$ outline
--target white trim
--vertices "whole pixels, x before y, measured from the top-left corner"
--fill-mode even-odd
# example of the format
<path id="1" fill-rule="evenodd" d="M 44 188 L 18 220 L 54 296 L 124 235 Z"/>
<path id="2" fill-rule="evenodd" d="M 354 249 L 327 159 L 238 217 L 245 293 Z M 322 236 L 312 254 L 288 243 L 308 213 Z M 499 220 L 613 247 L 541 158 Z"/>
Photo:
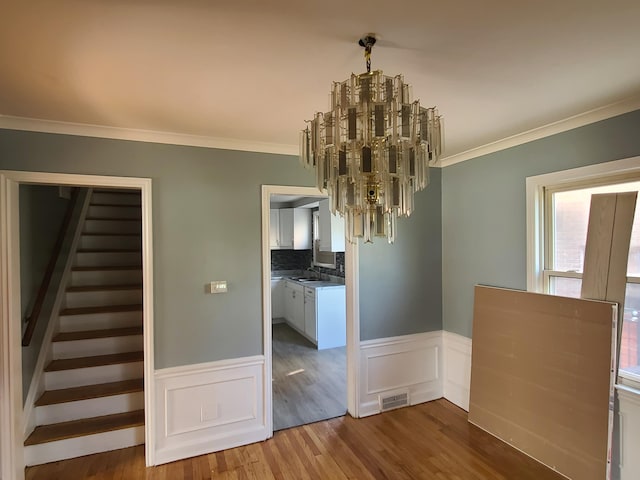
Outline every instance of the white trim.
<path id="1" fill-rule="evenodd" d="M 270 241 L 270 195 L 318 196 L 323 197 L 327 196 L 314 187 L 263 185 L 261 193 L 262 271 L 263 341 L 263 350 L 265 358 L 264 367 L 264 416 L 269 437 L 273 436 L 272 375 L 272 338 L 271 297 L 270 288 L 271 284 Z M 345 258 L 345 264 L 347 344 L 347 405 L 349 414 L 354 417 L 358 417 L 357 392 L 358 367 L 357 363 L 359 339 L 358 280 L 358 247 L 346 241 Z"/>
<path id="2" fill-rule="evenodd" d="M 443 395 L 446 399 L 468 412 L 469 410 L 472 345 L 471 339 L 452 332 L 443 331 L 443 353 L 444 357 L 443 366 L 444 371 L 443 378 Z"/>
<path id="3" fill-rule="evenodd" d="M 21 323 L 19 248 L 19 226 L 18 209 L 19 193 L 18 184 L 5 172 L 0 171 L 0 293 L 1 301 L 0 346 L 0 418 L 0 464 L 1 469 L 0 476 L 5 479 L 24 480 L 23 416 L 21 338 Z"/>
<path id="4" fill-rule="evenodd" d="M 264 383 L 264 356 L 253 356 L 164 369 L 155 373 L 155 393 L 158 409 L 156 431 L 156 463 L 160 464 L 198 455 L 219 451 L 268 439 L 268 432 L 263 401 Z"/>
<path id="5" fill-rule="evenodd" d="M 633 96 L 611 104 L 582 113 L 539 127 L 459 153 L 441 158 L 439 165 L 444 167 L 489 154 L 570 130 L 640 109 L 640 96 Z"/>
<path id="6" fill-rule="evenodd" d="M 36 426 L 36 418 L 34 404 L 39 396 L 44 392 L 44 370 L 45 366 L 52 358 L 51 341 L 59 324 L 56 320 L 61 306 L 65 296 L 67 284 L 69 279 L 74 260 L 74 256 L 81 234 L 84 220 L 91 198 L 91 189 L 89 189 L 83 203 L 70 247 L 70 254 L 67 259 L 65 267 L 59 283 L 56 296 L 46 330 L 42 341 L 42 345 L 35 366 L 33 375 L 24 405 L 24 439 L 26 439 Z"/>
<path id="7" fill-rule="evenodd" d="M 625 159 L 601 163 L 593 165 L 539 175 L 526 178 L 526 200 L 527 244 L 526 248 L 527 254 L 527 290 L 534 292 L 543 292 L 544 248 L 544 187 L 555 186 L 594 179 L 605 176 L 633 173 L 640 173 L 640 156 Z"/>
<path id="8" fill-rule="evenodd" d="M 156 380 L 163 380 L 180 377 L 187 375 L 215 372 L 259 365 L 263 364 L 266 356 L 260 355 L 215 361 L 196 364 L 165 368 L 156 370 L 155 375 Z"/>
<path id="9" fill-rule="evenodd" d="M 0 115 L 0 129 L 6 129 L 71 135 L 143 142 L 201 147 L 242 151 L 292 155 L 298 155 L 300 146 L 266 142 L 250 141 L 238 139 L 213 137 L 167 132 L 96 125 L 66 122 Z"/>
<path id="10" fill-rule="evenodd" d="M 409 404 L 414 405 L 443 397 L 442 366 L 443 362 L 442 349 L 442 331 L 435 331 L 364 341 L 360 343 L 360 362 L 361 374 L 359 380 L 359 413 L 361 417 L 381 413 L 381 397 L 401 393 L 408 393 Z"/>
<path id="11" fill-rule="evenodd" d="M 1 294 L 4 299 L 1 322 L 3 334 L 1 348 L 6 360 L 1 369 L 3 388 L 8 394 L 0 399 L 0 405 L 3 415 L 0 421 L 3 426 L 1 433 L 3 478 L 24 479 L 23 430 L 23 413 L 21 385 L 21 358 L 20 333 L 13 326 L 20 326 L 19 269 L 19 238 L 18 187 L 19 183 L 66 185 L 93 187 L 109 187 L 137 189 L 141 191 L 142 205 L 143 307 L 143 324 L 145 383 L 145 459 L 147 467 L 155 464 L 154 440 L 155 410 L 154 396 L 153 305 L 153 273 L 151 187 L 151 179 L 142 178 L 14 171 L 0 171 L 0 184 L 3 200 L 0 204 L 0 217 L 2 221 L 2 232 L 0 238 L 0 257 L 2 261 Z"/>
<path id="12" fill-rule="evenodd" d="M 357 244 L 353 244 L 347 241 L 345 244 L 345 264 L 346 292 L 346 318 L 347 330 L 346 334 L 347 348 L 347 409 L 349 414 L 355 418 L 359 418 L 360 414 L 359 409 L 360 402 L 359 390 L 358 386 L 360 377 L 360 358 L 359 351 L 361 343 L 360 339 L 359 282 L 359 248 Z"/>
<path id="13" fill-rule="evenodd" d="M 178 145 L 289 155 L 299 155 L 299 145 L 282 144 L 216 137 L 202 136 L 178 133 L 116 127 L 48 120 L 4 115 L 0 115 L 0 129 L 5 129 L 81 136 Z M 640 109 L 640 96 L 635 96 L 554 122 L 455 154 L 442 157 L 436 166 L 444 167 L 516 146 Z"/>

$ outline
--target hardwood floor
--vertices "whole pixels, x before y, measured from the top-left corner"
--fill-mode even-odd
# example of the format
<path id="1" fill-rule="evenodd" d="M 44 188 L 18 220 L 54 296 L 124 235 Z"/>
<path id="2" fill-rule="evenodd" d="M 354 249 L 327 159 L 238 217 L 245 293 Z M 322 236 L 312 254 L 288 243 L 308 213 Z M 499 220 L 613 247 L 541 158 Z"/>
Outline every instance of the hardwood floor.
<path id="1" fill-rule="evenodd" d="M 281 323 L 273 325 L 273 353 L 272 360 L 273 382 L 273 422 L 275 431 L 344 415 L 347 409 L 346 374 L 346 347 L 321 350 L 317 350 L 314 345 L 286 324 Z"/>
<path id="2" fill-rule="evenodd" d="M 467 413 L 442 398 L 436 401 L 392 411 L 358 420 L 346 416 L 277 432 L 272 439 L 263 442 L 150 468 L 144 468 L 144 446 L 135 447 L 28 468 L 26 474 L 26 480 L 67 480 L 71 479 L 116 480 L 206 480 L 232 480 L 265 479 L 269 480 L 334 479 L 370 480 L 374 479 L 405 480 L 425 479 L 460 480 L 514 479 L 519 480 L 562 480 L 561 476 L 467 422 Z"/>

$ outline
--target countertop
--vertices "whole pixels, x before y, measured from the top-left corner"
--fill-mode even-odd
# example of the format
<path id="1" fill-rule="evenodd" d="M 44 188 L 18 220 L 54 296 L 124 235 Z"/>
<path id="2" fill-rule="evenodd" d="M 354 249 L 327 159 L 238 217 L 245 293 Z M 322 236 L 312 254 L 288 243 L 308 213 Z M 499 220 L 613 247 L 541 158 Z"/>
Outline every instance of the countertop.
<path id="1" fill-rule="evenodd" d="M 310 275 L 303 274 L 279 273 L 274 272 L 271 277 L 272 280 L 284 279 L 295 283 L 299 285 L 315 289 L 322 288 L 336 288 L 345 287 L 344 283 L 330 279 L 315 279 Z"/>

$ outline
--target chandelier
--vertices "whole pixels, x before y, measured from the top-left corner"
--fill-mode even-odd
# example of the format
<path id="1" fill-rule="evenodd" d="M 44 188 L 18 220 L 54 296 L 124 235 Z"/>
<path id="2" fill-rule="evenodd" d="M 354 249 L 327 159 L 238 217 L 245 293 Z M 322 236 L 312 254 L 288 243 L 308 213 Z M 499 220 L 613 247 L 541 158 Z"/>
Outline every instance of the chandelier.
<path id="1" fill-rule="evenodd" d="M 410 85 L 404 83 L 403 76 L 387 77 L 379 70 L 371 71 L 371 50 L 377 39 L 372 36 L 365 36 L 358 42 L 364 49 L 367 71 L 341 82 L 334 82 L 330 96 L 330 112 L 316 114 L 301 133 L 300 146 L 300 162 L 307 167 L 315 169 L 317 187 L 329 195 L 331 212 L 340 214 L 345 220 L 345 234 L 348 241 L 354 244 L 359 237 L 370 244 L 374 237 L 386 237 L 389 243 L 393 243 L 396 235 L 396 220 L 398 216 L 409 216 L 414 208 L 414 193 L 425 188 L 429 181 L 429 164 L 437 161 L 443 145 L 443 122 L 436 108 L 422 108 L 418 100 L 412 102 Z"/>

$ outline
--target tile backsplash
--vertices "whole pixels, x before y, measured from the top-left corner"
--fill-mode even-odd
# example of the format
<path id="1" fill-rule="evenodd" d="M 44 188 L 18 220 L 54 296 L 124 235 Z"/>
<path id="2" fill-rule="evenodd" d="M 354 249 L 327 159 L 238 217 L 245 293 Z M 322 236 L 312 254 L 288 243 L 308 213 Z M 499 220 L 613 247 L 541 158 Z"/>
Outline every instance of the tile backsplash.
<path id="1" fill-rule="evenodd" d="M 286 270 L 305 270 L 311 265 L 312 257 L 312 251 L 310 250 L 271 250 L 271 271 Z"/>
<path id="2" fill-rule="evenodd" d="M 312 250 L 271 250 L 271 271 L 278 271 L 306 270 L 311 266 L 312 254 Z M 344 252 L 336 252 L 336 269 L 314 266 L 312 270 L 325 274 L 344 278 L 344 262 L 345 256 Z"/>

